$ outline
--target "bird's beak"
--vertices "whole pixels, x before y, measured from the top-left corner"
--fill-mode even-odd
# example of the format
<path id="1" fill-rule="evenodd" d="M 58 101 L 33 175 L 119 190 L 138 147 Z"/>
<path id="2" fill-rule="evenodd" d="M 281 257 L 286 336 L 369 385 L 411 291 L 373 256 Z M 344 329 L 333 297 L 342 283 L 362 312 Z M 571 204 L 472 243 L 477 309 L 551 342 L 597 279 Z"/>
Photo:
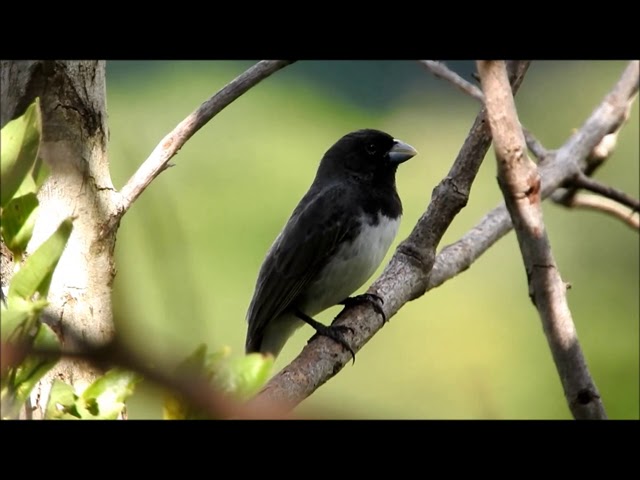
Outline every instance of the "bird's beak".
<path id="1" fill-rule="evenodd" d="M 390 150 L 388 154 L 389 158 L 392 163 L 399 164 L 404 162 L 415 156 L 418 152 L 415 148 L 408 144 L 396 139 L 394 139 L 395 144 Z"/>

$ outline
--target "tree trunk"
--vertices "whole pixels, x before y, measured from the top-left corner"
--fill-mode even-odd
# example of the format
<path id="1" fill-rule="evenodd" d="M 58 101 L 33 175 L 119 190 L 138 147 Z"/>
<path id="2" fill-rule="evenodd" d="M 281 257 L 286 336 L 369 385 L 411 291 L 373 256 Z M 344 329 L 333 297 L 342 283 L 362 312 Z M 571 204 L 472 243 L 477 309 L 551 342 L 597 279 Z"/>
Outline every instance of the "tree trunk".
<path id="1" fill-rule="evenodd" d="M 65 326 L 72 326 L 86 338 L 101 343 L 110 340 L 114 334 L 111 298 L 112 283 L 115 275 L 114 259 L 115 229 L 106 235 L 101 231 L 113 204 L 114 190 L 109 172 L 107 156 L 107 125 L 105 75 L 105 61 L 1 61 L 1 126 L 21 114 L 37 96 L 41 100 L 43 132 L 40 156 L 50 168 L 50 175 L 38 194 L 40 204 L 39 213 L 27 253 L 32 252 L 53 233 L 63 219 L 70 216 L 75 217 L 72 235 L 54 273 L 49 292 L 50 312 L 57 321 L 52 327 L 65 347 Z M 64 360 L 60 362 L 46 375 L 32 392 L 30 406 L 24 414 L 25 418 L 43 418 L 53 379 L 57 378 L 71 385 L 80 392 L 96 378 L 99 373 L 84 363 Z"/>

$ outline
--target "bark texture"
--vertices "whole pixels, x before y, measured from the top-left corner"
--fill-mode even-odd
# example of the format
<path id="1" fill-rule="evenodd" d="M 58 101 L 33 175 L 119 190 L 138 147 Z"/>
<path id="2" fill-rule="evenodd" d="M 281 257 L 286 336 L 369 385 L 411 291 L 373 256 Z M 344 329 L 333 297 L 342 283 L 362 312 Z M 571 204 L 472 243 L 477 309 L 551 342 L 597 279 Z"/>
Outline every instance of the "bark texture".
<path id="1" fill-rule="evenodd" d="M 2 125 L 21 114 L 36 97 L 40 97 L 43 122 L 43 132 L 40 155 L 50 169 L 50 175 L 38 195 L 40 207 L 32 239 L 27 250 L 28 255 L 52 234 L 63 219 L 70 216 L 75 218 L 73 232 L 53 276 L 48 299 L 50 303 L 49 311 L 57 321 L 53 327 L 65 348 L 73 348 L 65 338 L 65 328 L 72 327 L 88 340 L 103 343 L 111 339 L 114 333 L 111 302 L 111 285 L 115 275 L 114 261 L 115 229 L 104 235 L 101 226 L 106 224 L 115 195 L 109 172 L 107 157 L 107 123 L 104 61 L 1 61 L 1 75 L 0 120 Z M 24 414 L 28 418 L 42 418 L 53 378 L 59 378 L 81 391 L 96 378 L 98 372 L 92 367 L 77 360 L 64 360 L 48 373 L 34 390 L 31 397 L 31 405 Z"/>

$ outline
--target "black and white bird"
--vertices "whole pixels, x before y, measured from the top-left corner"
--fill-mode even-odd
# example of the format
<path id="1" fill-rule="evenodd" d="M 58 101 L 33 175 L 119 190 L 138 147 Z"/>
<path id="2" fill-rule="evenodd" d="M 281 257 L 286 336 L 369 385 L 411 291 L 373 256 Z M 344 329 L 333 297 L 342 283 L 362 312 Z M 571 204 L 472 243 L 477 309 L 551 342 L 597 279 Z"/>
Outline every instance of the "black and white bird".
<path id="1" fill-rule="evenodd" d="M 313 319 L 315 315 L 335 305 L 349 305 L 363 301 L 373 301 L 373 307 L 385 317 L 376 297 L 368 294 L 351 297 L 373 274 L 380 265 L 397 233 L 403 209 L 396 187 L 395 174 L 399 165 L 418 154 L 413 147 L 380 130 L 364 129 L 346 134 L 325 152 L 311 187 L 297 205 L 286 224 L 269 249 L 259 272 L 253 296 L 247 314 L 246 352 L 269 353 L 276 358 L 294 331 L 306 323 L 313 327 L 317 334 L 327 336 L 340 343 L 353 354 L 352 348 L 343 340 L 340 326 L 327 326 Z"/>

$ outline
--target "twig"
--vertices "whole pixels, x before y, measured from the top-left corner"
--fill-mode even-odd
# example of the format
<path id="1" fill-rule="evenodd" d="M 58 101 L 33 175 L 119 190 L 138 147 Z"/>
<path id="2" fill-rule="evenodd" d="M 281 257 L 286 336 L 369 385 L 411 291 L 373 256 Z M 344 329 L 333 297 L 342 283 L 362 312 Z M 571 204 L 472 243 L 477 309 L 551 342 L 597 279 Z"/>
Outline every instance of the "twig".
<path id="1" fill-rule="evenodd" d="M 598 195 L 582 193 L 577 193 L 568 199 L 565 199 L 564 195 L 560 192 L 555 192 L 552 196 L 553 201 L 558 204 L 568 208 L 578 208 L 594 210 L 609 214 L 619 219 L 635 230 L 640 230 L 640 215 L 638 212 L 626 207 L 615 201 Z"/>
<path id="2" fill-rule="evenodd" d="M 484 105 L 485 99 L 484 94 L 480 88 L 469 82 L 440 62 L 429 60 L 419 60 L 419 63 L 425 67 L 438 78 L 444 79 L 456 87 L 463 92 L 482 103 Z M 530 131 L 522 126 L 529 149 L 541 160 L 548 154 L 547 150 L 541 144 Z"/>
<path id="3" fill-rule="evenodd" d="M 138 197 L 157 176 L 168 167 L 169 160 L 177 154 L 186 141 L 217 114 L 239 97 L 261 81 L 294 61 L 287 60 L 277 60 L 271 61 L 263 60 L 251 67 L 224 87 L 183 120 L 168 134 L 164 137 L 119 193 L 119 199 L 108 228 L 113 228 Z"/>
<path id="4" fill-rule="evenodd" d="M 549 154 L 549 152 L 529 130 L 522 128 L 525 138 L 527 147 L 539 161 L 543 161 Z"/>
<path id="5" fill-rule="evenodd" d="M 580 188 L 596 193 L 615 201 L 630 208 L 635 211 L 640 211 L 640 201 L 615 188 L 603 184 L 587 176 L 583 173 L 579 172 L 574 179 L 570 182 L 573 187 Z"/>
<path id="6" fill-rule="evenodd" d="M 386 318 L 390 319 L 405 303 L 423 295 L 427 287 L 429 273 L 434 263 L 437 245 L 455 216 L 467 203 L 472 183 L 491 142 L 491 138 L 486 124 L 484 108 L 478 115 L 447 177 L 434 189 L 430 205 L 417 223 L 409 237 L 402 242 L 382 274 L 369 289 L 369 293 L 375 293 L 383 298 Z M 272 400 L 279 404 L 284 403 L 293 408 L 341 370 L 351 359 L 351 355 L 334 342 L 322 336 L 308 343 L 299 356 L 272 379 L 258 396 L 256 401 Z M 335 322 L 350 327 L 354 333 L 344 335 L 354 351 L 359 351 L 382 327 L 378 316 L 369 306 L 358 306 L 347 309 Z M 513 62 L 513 89 L 517 92 L 530 62 Z"/>
<path id="7" fill-rule="evenodd" d="M 576 419 L 606 419 L 606 414 L 597 389 L 590 375 L 578 338 L 566 297 L 566 286 L 561 277 L 554 259 L 544 223 L 540 196 L 541 180 L 535 163 L 529 159 L 526 153 L 526 144 L 519 121 L 504 62 L 500 61 L 479 61 L 478 68 L 486 101 L 487 114 L 492 133 L 498 168 L 498 181 L 514 226 L 525 266 L 529 285 L 529 294 L 540 315 L 543 326 L 564 390 L 570 410 Z"/>
<path id="8" fill-rule="evenodd" d="M 483 103 L 484 103 L 484 94 L 480 88 L 464 79 L 459 75 L 451 70 L 445 65 L 439 61 L 427 60 L 419 60 L 419 63 L 428 69 L 435 76 L 446 80 L 468 95 Z"/>
<path id="9" fill-rule="evenodd" d="M 420 297 L 424 292 L 436 287 L 469 268 L 473 262 L 512 228 L 509 216 L 504 205 L 500 205 L 489 213 L 459 241 L 444 248 L 437 256 L 430 275 L 413 265 L 422 263 L 420 257 L 414 259 L 397 251 L 384 272 L 368 291 L 375 293 L 375 289 L 384 292 L 385 312 L 388 318 L 410 300 Z M 577 170 L 586 168 L 588 154 L 613 125 L 617 124 L 624 112 L 627 99 L 637 91 L 639 75 L 637 62 L 631 62 L 611 91 L 585 122 L 582 128 L 558 151 L 554 162 L 546 162 L 540 168 L 542 180 L 542 197 L 546 198 Z M 297 358 L 274 377 L 255 401 L 286 401 L 291 408 L 298 404 L 341 370 L 351 357 L 320 338 L 308 344 Z M 381 327 L 378 315 L 365 306 L 351 308 L 341 316 L 340 323 L 355 329 L 355 333 L 349 339 L 353 349 L 357 351 L 377 333 Z M 481 139 L 488 132 L 480 127 L 485 118 L 482 112 L 476 120 L 462 151 L 471 157 L 484 156 L 490 142 Z M 450 184 L 449 191 L 458 186 L 456 179 L 447 177 L 434 191 L 434 202 L 438 194 Z M 428 229 L 429 225 L 421 219 L 416 228 Z M 466 202 L 465 189 L 458 196 Z M 515 93 L 518 81 L 512 86 Z M 393 272 L 400 274 L 393 278 Z"/>

